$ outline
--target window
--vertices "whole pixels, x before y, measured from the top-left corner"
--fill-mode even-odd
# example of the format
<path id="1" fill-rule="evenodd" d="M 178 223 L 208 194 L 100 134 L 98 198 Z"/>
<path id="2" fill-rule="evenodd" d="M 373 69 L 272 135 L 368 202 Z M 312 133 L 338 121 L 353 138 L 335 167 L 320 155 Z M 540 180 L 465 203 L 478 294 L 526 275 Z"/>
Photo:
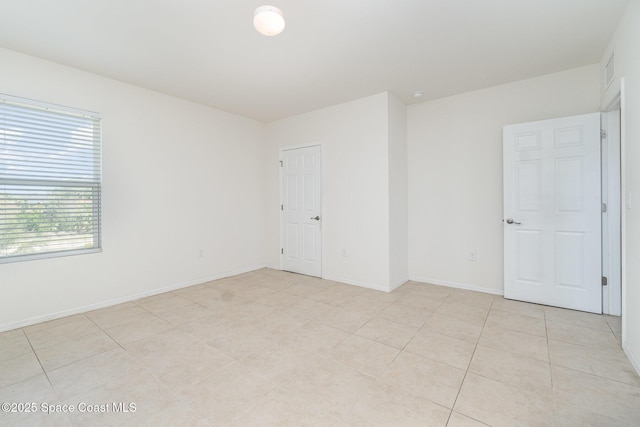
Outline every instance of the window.
<path id="1" fill-rule="evenodd" d="M 8 96 L 0 94 L 0 263 L 101 251 L 101 118 L 98 114 Z"/>

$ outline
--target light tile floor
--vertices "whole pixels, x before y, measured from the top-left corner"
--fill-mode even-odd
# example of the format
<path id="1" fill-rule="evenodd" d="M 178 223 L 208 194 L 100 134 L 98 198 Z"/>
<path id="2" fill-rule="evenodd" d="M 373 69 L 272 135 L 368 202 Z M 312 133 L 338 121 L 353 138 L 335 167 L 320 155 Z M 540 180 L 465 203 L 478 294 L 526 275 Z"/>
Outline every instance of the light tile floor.
<path id="1" fill-rule="evenodd" d="M 0 412 L 0 425 L 66 426 L 113 425 L 138 426 L 452 426 L 640 426 L 640 381 L 620 347 L 620 319 L 506 300 L 497 296 L 409 282 L 390 294 L 274 270 L 265 269 L 0 334 L 0 402 L 15 403 L 13 409 L 31 409 L 35 412 Z M 73 406 L 75 412 L 62 412 L 64 405 Z"/>

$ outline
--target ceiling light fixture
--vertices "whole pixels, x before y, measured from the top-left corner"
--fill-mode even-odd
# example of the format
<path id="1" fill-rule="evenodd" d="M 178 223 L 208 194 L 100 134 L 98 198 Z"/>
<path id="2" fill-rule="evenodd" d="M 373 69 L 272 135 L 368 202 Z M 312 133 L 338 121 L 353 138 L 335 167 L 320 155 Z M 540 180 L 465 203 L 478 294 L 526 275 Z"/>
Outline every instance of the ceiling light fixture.
<path id="1" fill-rule="evenodd" d="M 419 90 L 413 92 L 413 97 L 415 98 L 419 98 L 423 96 L 423 92 Z"/>
<path id="2" fill-rule="evenodd" d="M 264 5 L 256 9 L 254 13 L 254 18 L 253 22 L 254 26 L 258 32 L 266 36 L 274 36 L 279 34 L 285 29 L 285 21 L 281 10 L 274 6 Z"/>

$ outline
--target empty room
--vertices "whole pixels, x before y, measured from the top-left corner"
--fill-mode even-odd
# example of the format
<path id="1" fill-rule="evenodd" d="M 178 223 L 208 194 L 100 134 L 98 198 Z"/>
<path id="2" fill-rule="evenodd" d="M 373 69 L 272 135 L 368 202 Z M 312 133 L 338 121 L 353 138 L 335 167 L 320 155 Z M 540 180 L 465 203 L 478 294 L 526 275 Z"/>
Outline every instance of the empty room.
<path id="1" fill-rule="evenodd" d="M 407 426 L 462 427 L 503 426 L 640 426 L 640 23 L 640 0 L 451 0 L 299 1 L 208 0 L 159 1 L 0 0 L 0 426 Z"/>

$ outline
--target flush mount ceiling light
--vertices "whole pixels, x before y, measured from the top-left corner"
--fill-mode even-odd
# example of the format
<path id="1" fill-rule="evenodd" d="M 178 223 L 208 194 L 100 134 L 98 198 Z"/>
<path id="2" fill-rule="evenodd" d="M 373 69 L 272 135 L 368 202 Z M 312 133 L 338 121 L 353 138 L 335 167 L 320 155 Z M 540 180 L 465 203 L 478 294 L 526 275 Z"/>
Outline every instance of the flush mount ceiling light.
<path id="1" fill-rule="evenodd" d="M 274 36 L 279 34 L 285 29 L 285 21 L 281 10 L 274 6 L 264 5 L 256 9 L 254 13 L 254 18 L 253 22 L 254 26 L 258 32 L 266 36 Z"/>
<path id="2" fill-rule="evenodd" d="M 417 90 L 413 92 L 412 96 L 417 99 L 417 98 L 421 98 L 422 97 L 424 93 L 422 91 L 418 90 Z"/>

